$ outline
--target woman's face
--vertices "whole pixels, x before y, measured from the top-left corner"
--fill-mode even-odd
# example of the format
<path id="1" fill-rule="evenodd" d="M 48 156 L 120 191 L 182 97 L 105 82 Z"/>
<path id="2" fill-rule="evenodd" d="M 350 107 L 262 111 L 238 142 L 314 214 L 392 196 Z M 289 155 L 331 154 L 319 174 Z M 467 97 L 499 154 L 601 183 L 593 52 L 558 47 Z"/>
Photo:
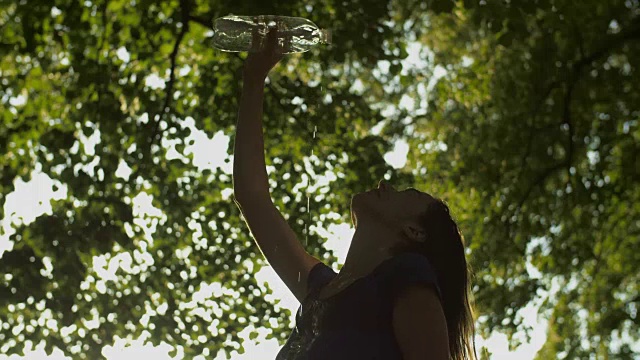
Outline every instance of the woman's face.
<path id="1" fill-rule="evenodd" d="M 379 225 L 386 225 L 394 229 L 401 227 L 408 222 L 417 222 L 421 214 L 424 213 L 429 203 L 436 200 L 430 195 L 411 188 L 400 191 L 395 190 L 387 181 L 381 180 L 377 189 L 374 189 L 354 195 L 351 201 L 351 214 L 354 227 L 357 227 L 359 221 L 362 223 L 371 221 Z"/>

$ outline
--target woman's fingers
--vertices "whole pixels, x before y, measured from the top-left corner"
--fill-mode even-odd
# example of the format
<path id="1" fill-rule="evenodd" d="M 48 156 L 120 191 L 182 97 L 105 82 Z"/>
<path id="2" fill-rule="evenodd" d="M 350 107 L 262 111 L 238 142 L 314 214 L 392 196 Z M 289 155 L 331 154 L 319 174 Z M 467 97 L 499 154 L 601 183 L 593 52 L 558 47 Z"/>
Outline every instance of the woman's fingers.
<path id="1" fill-rule="evenodd" d="M 278 40 L 277 33 L 277 29 L 275 28 L 271 28 L 273 29 L 270 29 L 267 35 L 267 47 L 266 51 L 270 53 L 275 52 L 279 52 Z"/>
<path id="2" fill-rule="evenodd" d="M 259 29 L 257 27 L 253 27 L 252 30 L 252 42 L 251 46 L 253 51 L 256 52 L 260 51 L 261 41 L 261 37 L 259 33 Z"/>
<path id="3" fill-rule="evenodd" d="M 266 35 L 266 37 L 257 27 L 252 30 L 252 50 L 247 59 L 245 66 L 246 71 L 260 77 L 266 76 L 269 72 L 284 56 L 284 49 L 278 43 L 278 27 L 269 29 Z"/>

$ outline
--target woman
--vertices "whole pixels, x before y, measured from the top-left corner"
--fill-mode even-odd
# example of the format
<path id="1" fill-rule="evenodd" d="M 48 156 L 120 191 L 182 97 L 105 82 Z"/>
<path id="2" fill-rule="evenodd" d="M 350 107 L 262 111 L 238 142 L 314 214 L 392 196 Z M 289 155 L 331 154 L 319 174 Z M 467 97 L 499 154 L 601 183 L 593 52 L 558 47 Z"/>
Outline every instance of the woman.
<path id="1" fill-rule="evenodd" d="M 397 191 L 385 181 L 379 182 L 379 188 L 352 196 L 351 214 L 355 232 L 344 265 L 338 273 L 307 253 L 270 198 L 268 180 L 265 168 L 261 120 L 264 82 L 269 72 L 283 57 L 276 41 L 276 32 L 270 31 L 264 50 L 250 54 L 245 63 L 243 92 L 240 104 L 234 154 L 234 191 L 235 199 L 256 242 L 270 264 L 301 303 L 296 316 L 296 325 L 288 341 L 278 354 L 277 359 L 360 359 L 449 360 L 476 359 L 472 308 L 469 302 L 471 270 L 465 259 L 463 239 L 444 202 L 416 189 Z"/>

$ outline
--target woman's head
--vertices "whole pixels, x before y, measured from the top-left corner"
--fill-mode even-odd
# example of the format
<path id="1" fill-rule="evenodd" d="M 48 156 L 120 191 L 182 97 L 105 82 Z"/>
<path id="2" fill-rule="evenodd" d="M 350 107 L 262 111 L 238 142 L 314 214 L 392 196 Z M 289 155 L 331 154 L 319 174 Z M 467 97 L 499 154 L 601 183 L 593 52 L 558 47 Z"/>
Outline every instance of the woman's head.
<path id="1" fill-rule="evenodd" d="M 368 228 L 375 227 L 378 232 L 392 232 L 399 235 L 403 239 L 409 241 L 417 241 L 424 240 L 425 233 L 420 222 L 421 216 L 427 205 L 436 201 L 432 196 L 412 188 L 397 192 L 392 185 L 385 181 L 380 181 L 378 188 L 365 192 L 357 194 L 352 198 L 351 211 L 352 222 L 356 230 L 361 224 Z"/>
<path id="2" fill-rule="evenodd" d="M 355 195 L 352 200 L 351 207 L 352 221 L 357 231 L 351 246 L 357 243 L 357 248 L 354 252 L 354 257 L 360 257 L 364 253 L 371 255 L 384 250 L 389 257 L 408 252 L 421 254 L 428 258 L 436 271 L 443 298 L 443 307 L 449 332 L 449 340 L 451 358 L 457 360 L 477 358 L 474 341 L 475 328 L 470 298 L 471 293 L 470 284 L 471 269 L 468 265 L 465 256 L 463 238 L 445 203 L 441 200 L 412 188 L 397 192 L 388 182 L 381 181 L 377 189 Z"/>

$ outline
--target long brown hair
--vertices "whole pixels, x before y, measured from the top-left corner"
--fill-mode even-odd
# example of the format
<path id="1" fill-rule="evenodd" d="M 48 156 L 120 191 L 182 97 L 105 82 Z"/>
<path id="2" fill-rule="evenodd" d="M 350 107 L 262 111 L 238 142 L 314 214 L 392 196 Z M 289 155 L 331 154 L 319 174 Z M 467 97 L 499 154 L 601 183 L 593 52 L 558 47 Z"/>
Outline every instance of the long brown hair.
<path id="1" fill-rule="evenodd" d="M 421 215 L 419 220 L 427 234 L 426 242 L 415 242 L 397 245 L 391 249 L 391 255 L 409 252 L 418 253 L 426 256 L 435 270 L 442 295 L 442 304 L 446 319 L 448 330 L 450 360 L 477 360 L 474 337 L 475 333 L 475 325 L 473 311 L 470 302 L 471 295 L 470 278 L 474 275 L 465 258 L 465 249 L 464 239 L 450 213 L 449 208 L 444 201 L 437 199 L 429 204 L 426 211 Z"/>

